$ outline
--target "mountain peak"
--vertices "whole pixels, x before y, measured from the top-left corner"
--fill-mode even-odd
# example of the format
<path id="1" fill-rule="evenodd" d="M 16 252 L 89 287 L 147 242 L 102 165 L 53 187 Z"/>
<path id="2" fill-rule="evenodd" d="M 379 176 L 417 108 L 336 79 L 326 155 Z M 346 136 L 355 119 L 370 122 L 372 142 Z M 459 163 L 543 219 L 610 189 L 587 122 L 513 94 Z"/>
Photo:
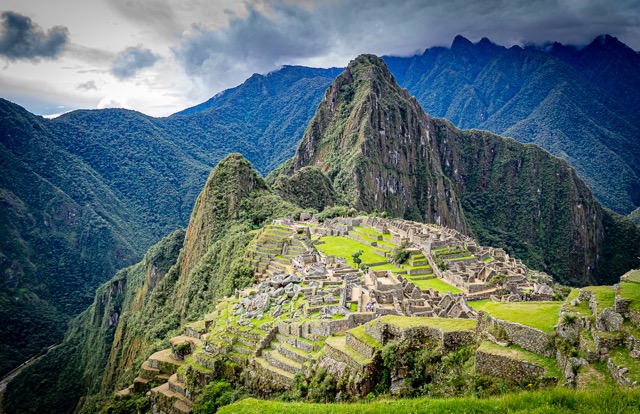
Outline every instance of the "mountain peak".
<path id="1" fill-rule="evenodd" d="M 231 221 L 237 218 L 242 205 L 242 201 L 254 191 L 267 189 L 266 183 L 253 169 L 251 163 L 238 153 L 232 153 L 220 161 L 212 170 L 202 191 L 196 200 L 188 226 L 184 244 L 183 270 L 186 274 L 203 255 L 211 244 L 222 234 L 222 230 Z"/>
<path id="2" fill-rule="evenodd" d="M 451 46 L 450 50 L 463 50 L 471 48 L 474 46 L 472 42 L 468 39 L 461 35 L 457 35 L 454 39 Z"/>
<path id="3" fill-rule="evenodd" d="M 449 180 L 443 176 L 437 155 L 430 145 L 431 121 L 414 98 L 399 86 L 383 61 L 375 55 L 362 55 L 353 60 L 327 91 L 299 146 L 293 161 L 294 171 L 299 171 L 308 166 L 316 167 L 327 176 L 341 203 L 366 211 L 388 211 L 394 216 L 446 225 L 467 232 L 466 219 Z"/>

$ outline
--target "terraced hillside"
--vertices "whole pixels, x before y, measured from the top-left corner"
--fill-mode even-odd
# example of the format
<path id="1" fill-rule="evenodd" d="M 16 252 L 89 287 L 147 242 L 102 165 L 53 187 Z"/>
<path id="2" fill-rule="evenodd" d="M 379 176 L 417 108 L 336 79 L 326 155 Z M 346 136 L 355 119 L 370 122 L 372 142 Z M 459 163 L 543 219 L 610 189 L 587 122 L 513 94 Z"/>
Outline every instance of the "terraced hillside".
<path id="1" fill-rule="evenodd" d="M 640 329 L 640 273 L 629 273 L 617 287 L 589 287 L 573 290 L 565 301 L 551 301 L 539 287 L 552 283 L 548 277 L 525 268 L 528 287 L 518 290 L 517 281 L 501 276 L 501 283 L 475 294 L 463 283 L 457 289 L 449 278 L 460 262 L 469 263 L 466 269 L 487 273 L 485 268 L 474 268 L 473 260 L 492 267 L 502 263 L 503 275 L 522 264 L 495 250 L 489 250 L 449 229 L 405 221 L 365 217 L 318 220 L 277 219 L 257 232 L 248 246 L 243 260 L 254 269 L 257 283 L 222 300 L 204 319 L 185 325 L 180 335 L 171 338 L 166 349 L 153 353 L 142 365 L 134 383 L 116 394 L 116 399 L 127 400 L 148 391 L 152 411 L 171 413 L 190 413 L 205 388 L 222 378 L 266 398 L 285 391 L 299 392 L 300 384 L 309 384 L 321 376 L 334 384 L 334 391 L 356 396 L 385 390 L 401 395 L 430 383 L 439 384 L 441 377 L 417 378 L 410 368 L 415 354 L 427 352 L 433 367 L 453 360 L 456 375 L 471 378 L 479 376 L 517 386 L 554 387 L 562 384 L 589 389 L 604 381 L 614 386 L 635 386 L 639 373 Z M 393 262 L 405 250 L 403 263 Z"/>

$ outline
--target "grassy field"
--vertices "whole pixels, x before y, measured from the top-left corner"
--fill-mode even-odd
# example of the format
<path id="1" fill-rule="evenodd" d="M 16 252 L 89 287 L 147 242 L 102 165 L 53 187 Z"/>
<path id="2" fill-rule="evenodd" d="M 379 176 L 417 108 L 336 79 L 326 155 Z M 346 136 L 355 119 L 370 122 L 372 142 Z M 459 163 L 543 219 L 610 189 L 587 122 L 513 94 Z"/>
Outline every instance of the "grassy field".
<path id="1" fill-rule="evenodd" d="M 231 405 L 221 408 L 218 412 L 222 414 L 281 414 L 295 413 L 300 414 L 386 414 L 390 413 L 471 414 L 489 413 L 510 414 L 522 413 L 535 414 L 591 414 L 595 413 L 608 414 L 640 413 L 640 390 L 626 390 L 606 388 L 595 391 L 577 391 L 561 388 L 524 392 L 485 399 L 479 399 L 470 397 L 445 399 L 430 399 L 426 398 L 393 400 L 378 400 L 367 403 L 343 404 L 323 404 L 291 403 L 246 399 Z"/>
<path id="2" fill-rule="evenodd" d="M 640 312 L 640 283 L 634 282 L 624 282 L 620 283 L 620 287 L 619 292 L 622 299 L 630 300 L 629 308 Z"/>
<path id="3" fill-rule="evenodd" d="M 583 301 L 579 304 L 577 306 L 573 306 L 570 304 L 573 300 L 578 298 L 580 289 L 574 288 L 570 293 L 565 301 L 567 309 L 572 312 L 577 316 L 587 316 L 591 315 L 591 310 L 588 301 Z"/>
<path id="4" fill-rule="evenodd" d="M 320 240 L 326 242 L 323 244 L 317 244 L 316 247 L 319 251 L 326 255 L 333 255 L 337 257 L 341 257 L 346 259 L 348 264 L 355 268 L 356 267 L 351 256 L 355 252 L 362 250 L 363 252 L 360 257 L 364 263 L 368 264 L 371 263 L 386 262 L 387 258 L 374 252 L 374 249 L 370 246 L 348 238 L 335 236 L 323 236 Z M 387 269 L 379 269 L 383 271 Z"/>
<path id="5" fill-rule="evenodd" d="M 484 311 L 497 318 L 526 325 L 549 333 L 553 332 L 553 328 L 557 321 L 562 302 L 505 302 L 480 301 L 476 302 L 470 302 L 474 309 Z"/>
<path id="6" fill-rule="evenodd" d="M 627 280 L 631 282 L 639 282 L 640 284 L 640 270 L 632 270 L 634 271 L 630 271 L 626 276 L 627 276 Z"/>
<path id="7" fill-rule="evenodd" d="M 555 376 L 559 379 L 564 378 L 561 373 L 554 358 L 549 358 L 533 353 L 515 345 L 511 345 L 507 347 L 501 346 L 488 341 L 483 341 L 477 350 L 496 355 L 500 355 L 522 361 L 527 361 L 544 368 L 547 375 Z"/>
<path id="8" fill-rule="evenodd" d="M 612 286 L 589 286 L 591 287 L 584 288 L 592 291 L 595 296 L 598 303 L 597 312 L 599 313 L 607 307 L 613 307 L 614 305 L 615 293 Z"/>

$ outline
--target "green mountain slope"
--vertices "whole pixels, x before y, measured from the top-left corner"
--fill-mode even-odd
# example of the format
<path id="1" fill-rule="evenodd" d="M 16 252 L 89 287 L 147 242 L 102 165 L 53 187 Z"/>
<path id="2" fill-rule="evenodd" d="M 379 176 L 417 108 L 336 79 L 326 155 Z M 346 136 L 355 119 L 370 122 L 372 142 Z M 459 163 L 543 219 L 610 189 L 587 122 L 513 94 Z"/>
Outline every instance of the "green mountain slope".
<path id="1" fill-rule="evenodd" d="M 56 144 L 49 123 L 6 101 L 0 99 L 0 128 L 3 132 L 0 147 L 0 195 L 0 271 L 3 277 L 0 292 L 0 316 L 3 320 L 0 347 L 3 356 L 0 371 L 5 372 L 51 344 L 61 340 L 68 319 L 82 310 L 91 302 L 97 286 L 114 274 L 116 270 L 131 263 L 141 254 L 144 247 L 134 245 L 135 232 L 128 226 L 135 221 L 131 211 L 98 177 L 94 170 Z"/>
<path id="2" fill-rule="evenodd" d="M 142 262 L 121 271 L 110 281 L 100 287 L 92 306 L 73 321 L 61 347 L 35 364 L 11 382 L 6 392 L 5 405 L 6 412 L 71 412 L 80 397 L 103 392 L 96 397 L 81 401 L 79 409 L 85 412 L 95 412 L 94 402 L 131 382 L 145 359 L 153 352 L 163 348 L 164 340 L 186 322 L 197 319 L 209 310 L 216 301 L 253 281 L 253 270 L 244 264 L 243 257 L 246 246 L 266 220 L 300 212 L 298 208 L 284 201 L 269 189 L 244 158 L 238 154 L 230 154 L 214 168 L 195 204 L 187 230 L 175 232 L 149 250 Z M 34 393 L 43 397 L 34 399 Z"/>
<path id="3" fill-rule="evenodd" d="M 640 123 L 635 115 L 637 111 L 634 89 L 640 82 L 639 72 L 632 69 L 638 66 L 638 55 L 618 42 L 608 41 L 603 44 L 597 39 L 577 56 L 563 60 L 557 57 L 560 46 L 554 47 L 551 53 L 534 49 L 525 49 L 515 46 L 508 49 L 494 44 L 485 39 L 475 44 L 458 35 L 450 48 L 432 48 L 413 58 L 386 57 L 385 61 L 401 86 L 406 87 L 418 100 L 426 112 L 432 116 L 447 118 L 460 128 L 477 128 L 512 137 L 522 142 L 532 142 L 568 161 L 604 205 L 621 213 L 628 213 L 640 204 L 640 147 L 637 138 L 640 133 Z M 613 53 L 618 59 L 609 58 Z"/>
<path id="4" fill-rule="evenodd" d="M 376 56 L 366 55 L 354 60 L 328 89 L 298 148 L 293 160 L 293 168 L 297 171 L 307 166 L 316 166 L 327 175 L 344 203 L 365 211 L 386 211 L 394 216 L 441 224 L 464 231 L 468 229 L 456 195 L 451 190 L 452 185 L 442 172 L 438 155 L 429 145 L 428 119 L 417 103 L 406 91 L 399 88 L 384 64 Z"/>

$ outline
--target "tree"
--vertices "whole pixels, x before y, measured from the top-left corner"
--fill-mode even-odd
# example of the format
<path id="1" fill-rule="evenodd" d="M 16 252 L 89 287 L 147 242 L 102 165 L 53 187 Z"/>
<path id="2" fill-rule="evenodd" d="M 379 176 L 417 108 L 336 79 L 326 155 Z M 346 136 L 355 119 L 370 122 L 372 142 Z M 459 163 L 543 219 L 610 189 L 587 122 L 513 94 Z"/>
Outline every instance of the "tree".
<path id="1" fill-rule="evenodd" d="M 363 253 L 362 249 L 352 254 L 352 258 L 354 263 L 359 267 L 362 262 L 362 260 L 360 257 Z"/>

